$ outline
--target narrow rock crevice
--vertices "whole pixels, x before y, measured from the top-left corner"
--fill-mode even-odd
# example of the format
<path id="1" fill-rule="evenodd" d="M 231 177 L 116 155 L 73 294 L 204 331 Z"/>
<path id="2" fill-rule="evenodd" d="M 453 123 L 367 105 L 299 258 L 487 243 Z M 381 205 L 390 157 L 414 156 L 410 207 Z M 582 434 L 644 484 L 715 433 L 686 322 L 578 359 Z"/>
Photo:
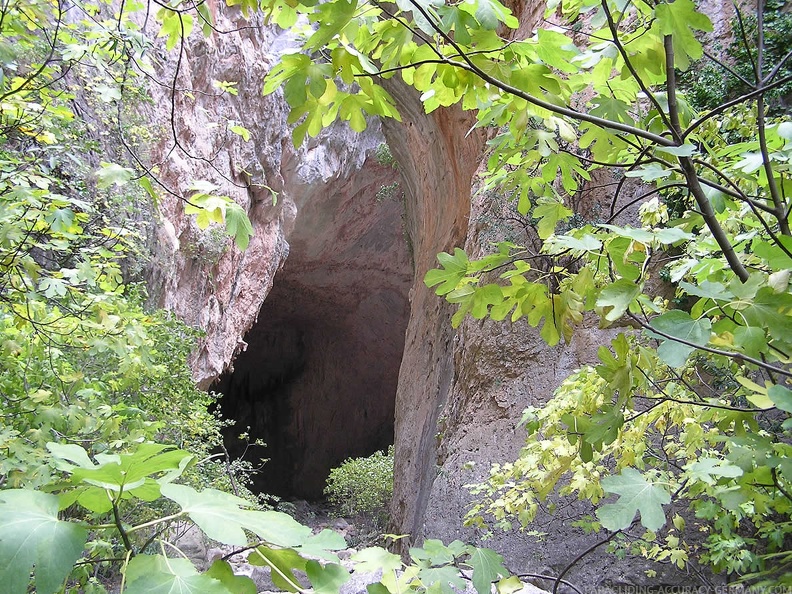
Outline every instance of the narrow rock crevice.
<path id="1" fill-rule="evenodd" d="M 247 347 L 212 389 L 223 394 L 221 409 L 224 417 L 237 421 L 226 439 L 232 456 L 240 454 L 244 445 L 234 437 L 248 428 L 250 439 L 262 439 L 269 445 L 261 455 L 270 459 L 256 480 L 256 490 L 286 497 L 321 498 L 328 471 L 348 457 L 368 455 L 393 443 L 396 390 L 409 312 L 408 293 L 413 274 L 403 220 L 403 204 L 395 170 L 370 162 L 350 178 L 329 183 L 304 195 L 290 239 L 289 255 L 245 340 Z"/>

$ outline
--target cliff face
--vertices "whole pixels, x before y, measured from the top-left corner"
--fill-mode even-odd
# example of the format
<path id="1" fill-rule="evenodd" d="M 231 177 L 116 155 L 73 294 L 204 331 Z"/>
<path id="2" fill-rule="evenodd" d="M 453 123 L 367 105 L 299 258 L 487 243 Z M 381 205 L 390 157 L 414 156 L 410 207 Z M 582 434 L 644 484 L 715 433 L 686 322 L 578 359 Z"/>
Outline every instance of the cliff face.
<path id="1" fill-rule="evenodd" d="M 165 193 L 160 206 L 161 223 L 157 229 L 155 257 L 148 275 L 158 304 L 206 333 L 193 362 L 194 377 L 200 386 L 206 389 L 246 347 L 244 336 L 254 321 L 279 269 L 290 252 L 288 238 L 303 207 L 325 199 L 329 194 L 355 191 L 367 184 L 375 189 L 392 181 L 393 173 L 374 168 L 366 182 L 359 178 L 354 189 L 347 182 L 382 141 L 376 122 L 365 134 L 356 134 L 342 125 L 294 150 L 286 120 L 289 108 L 279 96 L 261 96 L 262 81 L 278 54 L 291 46 L 289 35 L 277 35 L 257 21 L 247 21 L 234 8 L 217 15 L 217 29 L 231 32 L 206 37 L 191 35 L 180 59 L 176 52 L 165 54 L 167 62 L 160 65 L 160 80 L 168 83 L 150 87 L 153 101 L 148 115 L 155 123 L 160 139 L 152 151 L 151 162 L 159 167 L 162 183 L 183 197 L 190 197 L 190 185 L 196 180 L 208 180 L 246 209 L 256 232 L 243 253 L 218 228 L 199 229 L 191 216 L 185 216 L 183 200 Z M 251 132 L 247 142 L 228 129 L 240 123 Z M 218 82 L 235 81 L 235 93 L 221 92 Z"/>
<path id="2" fill-rule="evenodd" d="M 270 447 L 263 454 L 271 459 L 256 484 L 262 491 L 287 496 L 320 498 L 330 469 L 348 457 L 363 456 L 392 444 L 395 395 L 408 312 L 407 294 L 413 276 L 401 216 L 403 209 L 400 190 L 393 185 L 394 169 L 370 162 L 345 179 L 328 182 L 299 207 L 293 232 L 288 236 L 289 255 L 246 338 L 248 349 L 235 360 L 233 372 L 225 373 L 214 388 L 223 393 L 222 414 L 250 428 L 250 435 L 265 439 Z"/>

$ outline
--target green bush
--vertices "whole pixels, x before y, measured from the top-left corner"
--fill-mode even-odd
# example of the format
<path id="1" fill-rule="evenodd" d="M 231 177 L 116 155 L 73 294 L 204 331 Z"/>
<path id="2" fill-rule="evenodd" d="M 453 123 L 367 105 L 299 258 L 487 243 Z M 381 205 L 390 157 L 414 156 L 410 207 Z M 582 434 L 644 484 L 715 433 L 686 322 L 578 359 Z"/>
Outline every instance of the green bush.
<path id="1" fill-rule="evenodd" d="M 396 169 L 397 164 L 395 159 L 388 144 L 386 143 L 381 143 L 375 150 L 375 155 L 377 162 L 381 165 L 386 166 L 390 166 Z"/>
<path id="2" fill-rule="evenodd" d="M 382 526 L 387 519 L 387 510 L 393 491 L 393 479 L 394 451 L 392 445 L 385 453 L 378 451 L 368 457 L 350 458 L 343 462 L 339 467 L 332 469 L 328 478 L 325 493 L 332 504 L 336 506 L 342 515 L 353 516 L 363 516 Z"/>

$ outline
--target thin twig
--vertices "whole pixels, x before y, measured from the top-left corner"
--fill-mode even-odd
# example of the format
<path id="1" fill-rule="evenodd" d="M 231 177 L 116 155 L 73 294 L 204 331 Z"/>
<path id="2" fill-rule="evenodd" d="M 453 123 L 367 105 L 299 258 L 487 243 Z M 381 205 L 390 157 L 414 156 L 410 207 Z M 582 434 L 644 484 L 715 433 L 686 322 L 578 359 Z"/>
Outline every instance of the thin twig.
<path id="1" fill-rule="evenodd" d="M 669 340 L 697 349 L 717 355 L 755 365 L 770 372 L 779 374 L 788 377 L 792 377 L 792 372 L 769 364 L 761 360 L 736 352 L 731 352 L 700 345 L 678 337 L 663 332 L 653 327 L 639 318 L 634 314 L 628 312 L 627 316 L 634 320 L 643 328 L 650 331 L 655 334 Z"/>

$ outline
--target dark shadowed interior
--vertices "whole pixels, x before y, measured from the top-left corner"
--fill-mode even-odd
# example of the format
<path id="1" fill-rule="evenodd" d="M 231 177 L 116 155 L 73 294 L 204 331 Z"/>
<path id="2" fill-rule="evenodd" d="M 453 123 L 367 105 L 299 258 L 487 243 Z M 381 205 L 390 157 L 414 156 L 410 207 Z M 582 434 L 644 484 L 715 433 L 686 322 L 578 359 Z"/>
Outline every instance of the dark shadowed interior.
<path id="1" fill-rule="evenodd" d="M 224 395 L 221 402 L 222 415 L 238 423 L 228 431 L 226 443 L 232 457 L 242 454 L 244 444 L 234 437 L 247 430 L 251 439 L 263 439 L 269 447 L 252 449 L 250 459 L 270 458 L 255 483 L 255 490 L 285 497 L 320 498 L 329 470 L 347 458 L 370 454 L 393 443 L 395 396 L 409 310 L 408 293 L 412 280 L 412 266 L 403 230 L 401 192 L 376 195 L 393 172 L 375 165 L 385 177 L 358 174 L 339 187 L 328 186 L 328 196 L 308 201 L 300 210 L 294 231 L 289 239 L 290 253 L 245 340 L 248 345 L 212 389 Z"/>

